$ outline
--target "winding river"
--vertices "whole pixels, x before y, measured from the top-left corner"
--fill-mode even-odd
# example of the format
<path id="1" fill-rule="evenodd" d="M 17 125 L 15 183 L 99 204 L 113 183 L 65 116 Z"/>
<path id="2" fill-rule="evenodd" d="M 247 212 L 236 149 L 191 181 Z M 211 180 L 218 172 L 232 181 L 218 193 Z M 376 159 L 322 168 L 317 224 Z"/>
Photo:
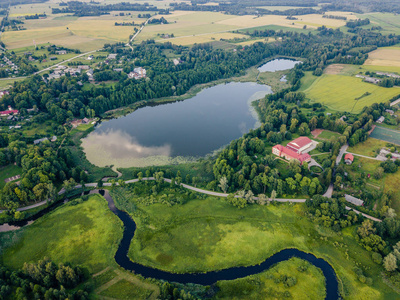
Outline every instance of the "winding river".
<path id="1" fill-rule="evenodd" d="M 115 256 L 116 263 L 126 270 L 132 271 L 145 277 L 149 277 L 173 282 L 186 283 L 192 283 L 204 285 L 211 285 L 221 280 L 231 280 L 245 277 L 251 275 L 261 273 L 277 263 L 290 259 L 292 257 L 297 257 L 307 261 L 323 271 L 326 281 L 326 300 L 335 300 L 339 298 L 338 281 L 334 270 L 330 264 L 324 260 L 313 255 L 296 249 L 285 249 L 273 255 L 258 265 L 243 267 L 234 267 L 222 270 L 203 273 L 193 273 L 181 274 L 171 273 L 132 262 L 128 256 L 128 251 L 136 230 L 136 224 L 127 212 L 122 211 L 117 208 L 112 198 L 107 190 L 92 190 L 91 193 L 100 193 L 107 200 L 109 208 L 112 212 L 120 218 L 124 225 L 124 231 L 123 236 Z"/>

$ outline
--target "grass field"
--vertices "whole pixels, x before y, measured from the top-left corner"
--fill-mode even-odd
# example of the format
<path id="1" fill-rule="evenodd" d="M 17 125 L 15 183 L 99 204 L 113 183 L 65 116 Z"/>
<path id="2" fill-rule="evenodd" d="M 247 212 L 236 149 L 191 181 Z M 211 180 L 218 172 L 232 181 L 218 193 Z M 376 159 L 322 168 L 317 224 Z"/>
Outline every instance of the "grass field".
<path id="1" fill-rule="evenodd" d="M 341 136 L 339 133 L 333 132 L 328 130 L 324 130 L 318 137 L 317 139 L 333 141 Z"/>
<path id="2" fill-rule="evenodd" d="M 374 138 L 368 138 L 367 140 L 352 147 L 349 147 L 347 151 L 349 152 L 358 154 L 372 157 L 376 157 L 378 154 L 376 150 L 386 146 L 387 144 L 388 143 Z"/>
<path id="3" fill-rule="evenodd" d="M 70 203 L 61 207 L 39 219 L 32 225 L 22 230 L 21 236 L 13 246 L 5 250 L 2 260 L 5 265 L 14 268 L 21 268 L 24 262 L 35 262 L 46 256 L 57 263 L 62 262 L 69 262 L 87 267 L 89 271 L 94 273 L 103 269 L 108 265 L 115 264 L 113 257 L 119 242 L 122 236 L 122 222 L 107 208 L 107 203 L 104 198 L 98 195 L 90 196 L 89 200 L 77 205 Z"/>
<path id="4" fill-rule="evenodd" d="M 101 296 L 111 297 L 114 299 L 124 299 L 128 300 L 133 299 L 147 299 L 153 293 L 149 290 L 145 289 L 130 282 L 124 279 L 122 279 L 100 293 Z"/>
<path id="5" fill-rule="evenodd" d="M 244 278 L 231 281 L 220 281 L 217 285 L 220 289 L 216 296 L 217 299 L 250 299 L 259 300 L 262 294 L 264 299 L 280 299 L 287 298 L 290 293 L 290 299 L 297 299 L 301 300 L 306 299 L 312 300 L 325 299 L 325 281 L 323 275 L 319 269 L 307 262 L 297 258 L 293 258 L 289 260 L 279 263 L 267 271 L 262 273 Z M 282 280 L 284 277 L 296 277 L 297 283 L 291 287 L 286 286 Z M 299 271 L 300 267 L 306 269 L 306 271 Z"/>
<path id="6" fill-rule="evenodd" d="M 304 207 L 300 205 L 259 206 L 255 205 L 240 210 L 229 205 L 222 199 L 210 197 L 203 200 L 192 200 L 183 205 L 168 206 L 164 204 L 149 204 L 143 200 L 139 202 L 127 198 L 126 192 L 122 192 L 125 196 L 120 198 L 121 192 L 112 192 L 117 202 L 125 207 L 135 207 L 134 218 L 138 226 L 136 235 L 132 242 L 129 255 L 134 261 L 154 267 L 175 272 L 202 271 L 226 268 L 233 266 L 257 264 L 276 252 L 284 248 L 295 247 L 304 251 L 311 251 L 316 255 L 325 259 L 333 265 L 343 285 L 341 289 L 346 299 L 382 299 L 386 296 L 394 296 L 383 284 L 380 278 L 380 269 L 370 260 L 370 254 L 361 248 L 354 239 L 354 228 L 347 228 L 340 235 L 308 221 L 304 214 Z M 357 264 L 363 266 L 368 276 L 373 279 L 373 286 L 368 286 L 358 281 L 353 269 Z"/>
<path id="7" fill-rule="evenodd" d="M 10 177 L 23 174 L 22 173 L 22 169 L 21 168 L 17 166 L 12 164 L 13 165 L 10 165 L 3 167 L 0 168 L 0 188 L 3 188 L 5 184 L 5 182 L 4 180 Z"/>
<path id="8" fill-rule="evenodd" d="M 384 29 L 380 32 L 385 35 L 392 33 L 399 34 L 400 34 L 400 20 L 398 16 L 399 15 L 388 13 L 369 13 L 365 14 L 357 14 L 356 16 L 359 18 L 366 19 L 364 18 L 369 18 L 371 22 L 371 24 L 361 27 L 364 28 L 369 28 L 373 26 L 380 26 Z"/>
<path id="9" fill-rule="evenodd" d="M 374 103 L 385 102 L 394 97 L 400 94 L 400 89 L 396 87 L 394 88 L 385 88 L 372 84 L 363 82 L 361 78 L 339 75 L 331 75 L 325 74 L 313 82 L 313 83 L 305 92 L 307 97 L 313 102 L 318 102 L 325 105 L 332 110 L 341 111 L 345 111 L 355 113 L 359 113 L 366 106 L 368 106 Z M 365 96 L 364 96 L 366 92 L 370 94 Z M 354 100 L 357 98 L 361 98 L 358 100 Z"/>

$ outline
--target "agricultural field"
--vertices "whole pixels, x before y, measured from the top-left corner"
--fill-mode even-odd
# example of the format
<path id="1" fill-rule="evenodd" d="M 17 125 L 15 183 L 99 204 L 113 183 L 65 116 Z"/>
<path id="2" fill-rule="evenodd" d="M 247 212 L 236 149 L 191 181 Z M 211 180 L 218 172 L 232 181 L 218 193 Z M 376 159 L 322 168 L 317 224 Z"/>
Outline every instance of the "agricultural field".
<path id="1" fill-rule="evenodd" d="M 222 199 L 211 197 L 194 199 L 180 205 L 172 205 L 150 202 L 147 197 L 135 200 L 128 188 L 112 190 L 112 193 L 118 206 L 122 206 L 130 212 L 138 225 L 137 232 L 131 244 L 129 255 L 134 261 L 153 267 L 175 272 L 206 271 L 227 268 L 232 266 L 251 265 L 258 263 L 281 249 L 295 247 L 304 251 L 309 251 L 327 260 L 335 269 L 340 279 L 341 289 L 348 299 L 383 299 L 387 290 L 381 280 L 379 268 L 370 260 L 370 254 L 359 246 L 354 238 L 355 227 L 347 228 L 339 234 L 308 221 L 303 206 L 289 204 L 262 206 L 253 205 L 240 210 L 232 206 Z M 359 282 L 354 272 L 356 264 L 363 265 L 368 277 L 373 279 L 373 285 L 366 285 Z M 315 293 L 313 285 L 310 292 Z M 136 189 L 135 195 L 141 194 Z"/>
<path id="2" fill-rule="evenodd" d="M 305 89 L 306 97 L 313 102 L 318 102 L 323 104 L 334 111 L 344 111 L 354 113 L 360 113 L 363 108 L 372 104 L 375 103 L 385 102 L 400 94 L 400 88 L 385 88 L 372 84 L 363 82 L 362 79 L 350 76 L 324 74 L 316 80 L 313 83 L 306 91 Z"/>
<path id="3" fill-rule="evenodd" d="M 101 48 L 106 43 L 127 42 L 130 36 L 134 31 L 134 26 L 115 26 L 115 22 L 134 22 L 139 25 L 145 20 L 137 18 L 137 12 L 132 13 L 131 15 L 119 16 L 117 12 L 112 12 L 108 15 L 93 17 L 77 17 L 65 15 L 51 15 L 51 11 L 46 19 L 24 20 L 24 27 L 28 30 L 16 31 L 8 31 L 3 33 L 2 37 L 2 41 L 6 44 L 7 48 L 12 49 L 36 45 L 47 44 L 54 44 L 83 51 L 88 51 Z M 26 11 L 25 4 L 20 10 L 22 15 L 22 11 Z M 15 11 L 13 15 L 19 15 Z"/>
<path id="4" fill-rule="evenodd" d="M 367 60 L 364 65 L 379 66 L 396 67 L 400 69 L 400 47 L 386 47 L 384 48 L 380 48 L 376 50 L 371 52 L 368 54 L 369 58 Z"/>
<path id="5" fill-rule="evenodd" d="M 10 247 L 2 251 L 3 255 L 1 258 L 3 263 L 8 266 L 14 268 L 21 268 L 24 262 L 35 262 L 46 256 L 57 263 L 62 262 L 70 262 L 76 265 L 81 265 L 88 268 L 91 273 L 95 273 L 100 271 L 109 265 L 115 264 L 113 258 L 115 252 L 122 235 L 121 221 L 108 209 L 107 203 L 104 198 L 98 195 L 94 195 L 82 203 L 78 200 L 74 200 L 70 203 L 59 208 L 35 221 L 34 224 L 23 229 L 19 239 Z"/>
<path id="6" fill-rule="evenodd" d="M 370 136 L 373 138 L 392 143 L 398 145 L 400 145 L 400 131 L 383 127 L 377 126 L 371 134 Z"/>
<path id="7" fill-rule="evenodd" d="M 369 28 L 373 26 L 381 26 L 382 28 L 381 33 L 385 35 L 392 33 L 396 34 L 400 34 L 400 20 L 397 14 L 387 13 L 368 13 L 364 14 L 356 14 L 357 17 L 362 19 L 366 19 L 366 18 L 370 19 L 371 23 L 369 25 L 363 26 L 361 27 L 364 28 Z"/>

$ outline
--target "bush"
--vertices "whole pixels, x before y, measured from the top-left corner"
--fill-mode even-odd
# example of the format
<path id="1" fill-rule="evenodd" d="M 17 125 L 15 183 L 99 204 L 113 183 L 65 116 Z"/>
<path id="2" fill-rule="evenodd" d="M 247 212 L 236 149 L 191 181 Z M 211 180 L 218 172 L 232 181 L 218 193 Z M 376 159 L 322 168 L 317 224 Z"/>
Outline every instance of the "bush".
<path id="1" fill-rule="evenodd" d="M 382 265 L 382 258 L 381 254 L 380 254 L 376 252 L 375 252 L 373 253 L 372 254 L 372 260 L 376 263 L 380 265 L 381 263 Z"/>

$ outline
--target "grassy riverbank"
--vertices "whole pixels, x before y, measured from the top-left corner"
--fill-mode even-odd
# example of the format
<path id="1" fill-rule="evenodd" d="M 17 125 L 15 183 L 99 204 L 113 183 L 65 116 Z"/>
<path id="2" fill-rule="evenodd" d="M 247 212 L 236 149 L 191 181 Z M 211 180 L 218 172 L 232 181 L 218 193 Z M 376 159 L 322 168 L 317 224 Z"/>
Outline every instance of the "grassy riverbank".
<path id="1" fill-rule="evenodd" d="M 294 247 L 325 259 L 334 267 L 340 282 L 340 289 L 345 299 L 385 299 L 394 295 L 382 281 L 380 274 L 382 270 L 380 266 L 372 262 L 370 254 L 358 245 L 355 239 L 355 228 L 351 227 L 337 233 L 309 221 L 306 216 L 305 207 L 301 205 L 284 204 L 265 206 L 252 205 L 240 210 L 227 203 L 224 199 L 192 195 L 192 200 L 173 205 L 166 201 L 177 197 L 172 194 L 163 196 L 167 200 L 163 203 L 150 202 L 140 194 L 140 189 L 118 188 L 111 192 L 119 206 L 128 210 L 133 216 L 138 226 L 137 232 L 131 244 L 129 255 L 131 259 L 142 264 L 173 272 L 198 272 L 228 268 L 233 266 L 258 264 L 273 254 L 285 248 Z M 158 195 L 164 195 L 163 190 Z"/>
<path id="2" fill-rule="evenodd" d="M 29 226 L 19 231 L 17 237 L 10 233 L 5 233 L 0 236 L 1 239 L 0 248 L 10 237 L 14 239 L 11 246 L 3 251 L 2 261 L 6 266 L 14 268 L 21 268 L 24 262 L 35 262 L 46 256 L 57 263 L 62 262 L 70 262 L 76 265 L 80 265 L 88 268 L 91 273 L 100 271 L 109 265 L 116 265 L 113 257 L 119 242 L 122 237 L 122 223 L 108 208 L 107 203 L 104 198 L 98 195 L 92 195 L 87 201 L 75 200 L 42 217 Z"/>
<path id="3" fill-rule="evenodd" d="M 263 295 L 265 299 L 281 299 L 285 298 L 294 299 L 311 299 L 315 300 L 320 299 L 325 299 L 326 294 L 325 285 L 325 280 L 321 270 L 312 265 L 306 261 L 297 258 L 293 258 L 289 260 L 279 263 L 267 271 L 240 279 L 229 281 L 220 281 L 217 285 L 220 289 L 216 296 L 217 299 L 260 299 L 260 295 Z"/>

